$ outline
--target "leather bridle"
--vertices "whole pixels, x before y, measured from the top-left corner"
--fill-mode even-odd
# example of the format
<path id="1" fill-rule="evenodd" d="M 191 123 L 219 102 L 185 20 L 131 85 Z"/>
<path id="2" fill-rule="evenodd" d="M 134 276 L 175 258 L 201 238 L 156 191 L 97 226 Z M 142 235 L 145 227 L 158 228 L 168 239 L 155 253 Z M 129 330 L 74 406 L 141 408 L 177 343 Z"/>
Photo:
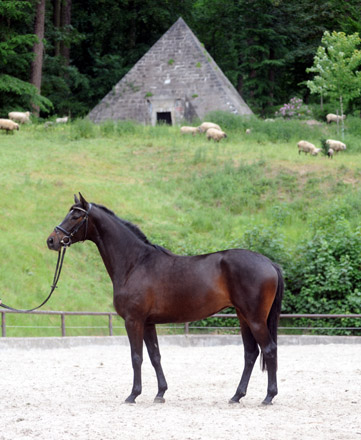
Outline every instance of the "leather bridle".
<path id="1" fill-rule="evenodd" d="M 70 231 L 68 231 L 61 226 L 59 225 L 54 228 L 54 230 L 57 234 L 59 230 L 60 231 L 65 234 L 61 240 L 60 242 L 63 247 L 69 247 L 72 243 L 72 239 L 74 236 L 80 229 L 84 224 L 85 223 L 84 235 L 83 242 L 86 239 L 88 230 L 88 223 L 89 213 L 93 205 L 89 204 L 88 210 L 78 207 L 73 207 L 71 211 L 76 210 L 82 211 L 85 214 L 82 220 L 74 226 L 74 228 Z"/>
<path id="2" fill-rule="evenodd" d="M 44 305 L 50 298 L 52 294 L 57 287 L 58 282 L 63 264 L 64 259 L 66 250 L 72 243 L 72 239 L 75 235 L 85 223 L 84 237 L 83 241 L 86 239 L 88 230 L 88 221 L 89 213 L 91 209 L 92 205 L 90 203 L 88 210 L 78 207 L 73 207 L 72 210 L 77 210 L 81 211 L 85 214 L 83 219 L 69 232 L 59 225 L 54 228 L 56 233 L 59 231 L 63 232 L 65 235 L 60 242 L 63 248 L 63 253 L 59 250 L 58 254 L 58 258 L 57 262 L 54 276 L 53 281 L 50 292 L 46 299 L 38 306 L 34 308 L 25 310 L 13 308 L 5 304 L 0 300 L 0 307 L 7 309 L 11 311 L 21 312 L 25 313 L 34 311 L 38 309 Z"/>

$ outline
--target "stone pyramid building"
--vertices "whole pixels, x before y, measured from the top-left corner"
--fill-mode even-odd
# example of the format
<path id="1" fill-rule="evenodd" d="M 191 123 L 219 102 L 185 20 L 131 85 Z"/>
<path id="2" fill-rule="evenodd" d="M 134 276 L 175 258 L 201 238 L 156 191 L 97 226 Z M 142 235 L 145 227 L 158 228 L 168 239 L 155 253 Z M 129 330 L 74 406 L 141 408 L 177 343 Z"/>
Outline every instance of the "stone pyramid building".
<path id="1" fill-rule="evenodd" d="M 96 123 L 108 120 L 134 120 L 146 124 L 154 125 L 159 122 L 171 124 L 178 124 L 187 121 L 191 122 L 195 118 L 202 120 L 209 111 L 220 110 L 240 115 L 253 113 L 181 17 L 150 49 L 95 107 L 89 114 L 89 118 Z"/>

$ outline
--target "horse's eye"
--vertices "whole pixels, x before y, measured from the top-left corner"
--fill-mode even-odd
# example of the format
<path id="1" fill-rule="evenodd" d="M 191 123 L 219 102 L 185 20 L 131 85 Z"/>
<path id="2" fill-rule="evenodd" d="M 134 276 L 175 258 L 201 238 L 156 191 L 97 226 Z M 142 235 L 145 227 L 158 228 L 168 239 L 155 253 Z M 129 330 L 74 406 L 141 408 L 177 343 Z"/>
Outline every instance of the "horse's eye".
<path id="1" fill-rule="evenodd" d="M 71 218 L 75 220 L 79 219 L 81 217 L 81 213 L 78 211 L 73 211 L 71 214 Z"/>

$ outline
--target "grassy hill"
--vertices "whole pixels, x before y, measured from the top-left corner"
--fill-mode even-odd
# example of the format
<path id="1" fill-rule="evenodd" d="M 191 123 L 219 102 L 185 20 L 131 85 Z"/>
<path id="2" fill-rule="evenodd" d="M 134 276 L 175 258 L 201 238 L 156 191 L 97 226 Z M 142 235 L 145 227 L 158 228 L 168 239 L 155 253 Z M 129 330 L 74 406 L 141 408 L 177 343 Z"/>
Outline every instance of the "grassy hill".
<path id="1" fill-rule="evenodd" d="M 30 308 L 41 302 L 49 291 L 57 256 L 46 248 L 46 238 L 66 214 L 73 201 L 73 194 L 79 191 L 91 202 L 102 204 L 113 210 L 118 216 L 137 224 L 150 240 L 181 254 L 194 254 L 247 245 L 254 231 L 271 230 L 274 238 L 282 237 L 284 247 L 291 251 L 300 241 L 308 237 L 314 224 L 332 221 L 335 215 L 343 215 L 353 228 L 360 224 L 361 212 L 360 182 L 361 176 L 361 136 L 357 136 L 359 120 L 350 120 L 346 139 L 348 149 L 330 160 L 325 156 L 311 157 L 298 154 L 297 143 L 302 137 L 320 146 L 322 138 L 338 138 L 335 125 L 310 127 L 301 122 L 267 122 L 229 118 L 221 122 L 227 131 L 228 138 L 219 143 L 208 142 L 204 136 L 181 136 L 178 127 L 144 127 L 127 122 L 116 124 L 110 122 L 98 127 L 83 119 L 71 124 L 46 128 L 42 125 L 23 126 L 15 135 L 0 134 L 1 193 L 0 216 L 0 299 L 13 307 Z M 112 311 L 112 287 L 95 246 L 88 242 L 70 247 L 59 285 L 46 309 L 51 310 Z M 10 316 L 8 322 L 26 325 L 26 317 Z M 245 134 L 246 127 L 253 127 L 250 135 Z M 9 336 L 16 335 L 18 330 L 8 331 Z"/>

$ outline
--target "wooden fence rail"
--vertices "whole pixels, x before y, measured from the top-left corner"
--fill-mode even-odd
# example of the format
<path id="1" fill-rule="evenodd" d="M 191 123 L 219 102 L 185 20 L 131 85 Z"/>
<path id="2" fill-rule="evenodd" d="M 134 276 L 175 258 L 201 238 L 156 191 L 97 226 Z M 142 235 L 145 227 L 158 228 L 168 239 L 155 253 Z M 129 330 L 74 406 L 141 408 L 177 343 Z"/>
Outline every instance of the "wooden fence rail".
<path id="1" fill-rule="evenodd" d="M 6 338 L 6 315 L 11 314 L 43 315 L 53 315 L 60 316 L 60 320 L 61 336 L 66 336 L 66 316 L 104 316 L 108 317 L 108 332 L 109 336 L 113 336 L 113 318 L 118 316 L 116 312 L 89 312 L 57 311 L 43 311 L 23 312 L 19 312 L 4 310 L 0 311 L 1 315 L 1 336 Z M 352 318 L 361 319 L 361 314 L 281 314 L 281 319 L 287 318 L 290 319 L 309 318 L 314 319 L 332 319 L 339 318 L 343 319 L 348 318 Z M 231 318 L 236 318 L 237 314 L 224 314 L 218 313 L 211 317 L 226 319 Z M 190 329 L 190 323 L 184 323 L 184 333 L 189 335 Z M 361 330 L 361 327 L 353 327 L 347 329 Z M 279 326 L 279 329 L 285 329 L 286 327 Z M 292 327 L 294 329 L 302 329 L 299 327 Z M 287 329 L 292 328 L 287 326 Z"/>

